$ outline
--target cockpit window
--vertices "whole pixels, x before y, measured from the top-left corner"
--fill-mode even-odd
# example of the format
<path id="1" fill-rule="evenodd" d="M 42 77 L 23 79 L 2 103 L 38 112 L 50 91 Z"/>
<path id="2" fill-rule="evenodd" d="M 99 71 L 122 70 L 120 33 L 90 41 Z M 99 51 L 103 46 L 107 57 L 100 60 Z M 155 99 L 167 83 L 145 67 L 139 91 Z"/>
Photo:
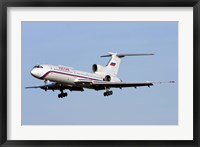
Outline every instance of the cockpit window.
<path id="1" fill-rule="evenodd" d="M 37 65 L 32 68 L 44 68 L 42 66 L 38 65 Z"/>

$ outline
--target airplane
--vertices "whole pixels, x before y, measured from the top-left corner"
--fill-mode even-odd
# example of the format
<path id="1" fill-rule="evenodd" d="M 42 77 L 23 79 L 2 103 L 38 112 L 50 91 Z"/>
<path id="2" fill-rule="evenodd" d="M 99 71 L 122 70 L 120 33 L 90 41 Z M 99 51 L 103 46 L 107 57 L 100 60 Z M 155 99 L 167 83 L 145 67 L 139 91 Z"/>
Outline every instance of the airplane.
<path id="1" fill-rule="evenodd" d="M 108 52 L 109 53 L 100 57 L 110 57 L 110 59 L 107 65 L 106 66 L 102 66 L 98 64 L 94 64 L 92 65 L 92 69 L 93 73 L 86 72 L 78 70 L 73 69 L 75 68 L 59 65 L 57 65 L 59 66 L 43 64 L 34 66 L 32 70 L 31 71 L 31 75 L 36 78 L 44 81 L 45 85 L 37 86 L 25 87 L 28 88 L 40 88 L 46 91 L 49 90 L 58 90 L 62 93 L 58 94 L 58 98 L 62 98 L 68 96 L 67 92 L 64 92 L 64 90 L 77 91 L 84 91 L 85 88 L 90 89 L 96 90 L 96 91 L 100 90 L 104 90 L 106 91 L 102 94 L 105 96 L 109 96 L 113 94 L 113 91 L 109 90 L 112 88 L 120 88 L 120 89 L 129 87 L 133 87 L 135 88 L 143 86 L 148 86 L 148 87 L 152 86 L 156 84 L 167 83 L 175 83 L 175 81 L 159 82 L 124 82 L 119 78 L 117 76 L 120 65 L 121 60 L 123 57 L 130 56 L 142 56 L 155 55 L 153 54 L 120 54 L 116 53 Z M 50 85 L 46 83 L 51 82 Z"/>

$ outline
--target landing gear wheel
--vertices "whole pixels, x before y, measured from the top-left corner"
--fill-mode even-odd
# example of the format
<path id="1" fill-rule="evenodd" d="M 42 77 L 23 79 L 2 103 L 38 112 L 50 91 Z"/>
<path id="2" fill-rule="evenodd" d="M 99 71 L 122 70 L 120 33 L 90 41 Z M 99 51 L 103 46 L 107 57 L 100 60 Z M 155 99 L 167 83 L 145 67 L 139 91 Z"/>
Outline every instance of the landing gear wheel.
<path id="1" fill-rule="evenodd" d="M 63 93 L 63 96 L 66 97 L 67 97 L 68 94 L 67 93 Z"/>
<path id="2" fill-rule="evenodd" d="M 106 91 L 105 93 L 104 91 L 104 96 L 109 96 L 113 94 L 113 92 L 111 91 Z"/>
<path id="3" fill-rule="evenodd" d="M 69 94 L 65 93 L 60 93 L 59 95 L 58 93 L 58 98 L 68 97 L 66 96 Z"/>
<path id="4" fill-rule="evenodd" d="M 62 94 L 58 94 L 58 98 L 62 98 Z"/>

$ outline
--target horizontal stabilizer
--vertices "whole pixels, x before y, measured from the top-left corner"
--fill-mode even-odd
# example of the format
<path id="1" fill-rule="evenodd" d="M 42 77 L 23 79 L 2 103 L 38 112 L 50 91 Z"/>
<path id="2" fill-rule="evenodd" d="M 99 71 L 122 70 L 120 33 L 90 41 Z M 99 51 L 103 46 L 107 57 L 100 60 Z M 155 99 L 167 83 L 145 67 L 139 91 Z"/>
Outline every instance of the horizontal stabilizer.
<path id="1" fill-rule="evenodd" d="M 110 56 L 115 55 L 120 58 L 127 56 L 142 56 L 153 55 L 155 55 L 151 53 L 149 54 L 119 54 L 110 52 L 109 51 L 107 55 L 103 55 L 99 57 L 112 57 Z"/>

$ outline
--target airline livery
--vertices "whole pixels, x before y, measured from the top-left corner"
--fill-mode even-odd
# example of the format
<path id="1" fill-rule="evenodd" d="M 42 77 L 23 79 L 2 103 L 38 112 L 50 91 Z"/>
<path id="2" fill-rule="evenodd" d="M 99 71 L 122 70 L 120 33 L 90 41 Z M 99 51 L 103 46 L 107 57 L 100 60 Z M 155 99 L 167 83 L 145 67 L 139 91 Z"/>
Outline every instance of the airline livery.
<path id="1" fill-rule="evenodd" d="M 67 89 L 71 91 L 84 91 L 84 88 L 93 89 L 98 91 L 99 90 L 105 90 L 104 95 L 104 96 L 108 96 L 113 94 L 113 92 L 109 89 L 114 88 L 120 88 L 120 89 L 128 87 L 135 87 L 147 86 L 149 87 L 155 85 L 153 84 L 168 83 L 174 83 L 174 81 L 162 82 L 122 82 L 122 80 L 117 77 L 118 70 L 120 65 L 121 59 L 122 58 L 126 56 L 136 56 L 155 55 L 153 54 L 120 54 L 108 52 L 107 56 L 106 54 L 100 57 L 111 57 L 110 61 L 108 63 L 105 67 L 97 64 L 93 64 L 92 69 L 93 73 L 86 72 L 73 69 L 72 67 L 48 65 L 46 64 L 38 65 L 34 66 L 32 70 L 31 71 L 31 75 L 45 82 L 45 85 L 39 86 L 25 87 L 28 88 L 40 88 L 46 91 L 49 90 L 58 90 L 62 93 L 58 94 L 58 98 L 62 98 L 68 96 L 67 92 L 63 91 Z M 48 82 L 52 82 L 49 85 Z"/>

